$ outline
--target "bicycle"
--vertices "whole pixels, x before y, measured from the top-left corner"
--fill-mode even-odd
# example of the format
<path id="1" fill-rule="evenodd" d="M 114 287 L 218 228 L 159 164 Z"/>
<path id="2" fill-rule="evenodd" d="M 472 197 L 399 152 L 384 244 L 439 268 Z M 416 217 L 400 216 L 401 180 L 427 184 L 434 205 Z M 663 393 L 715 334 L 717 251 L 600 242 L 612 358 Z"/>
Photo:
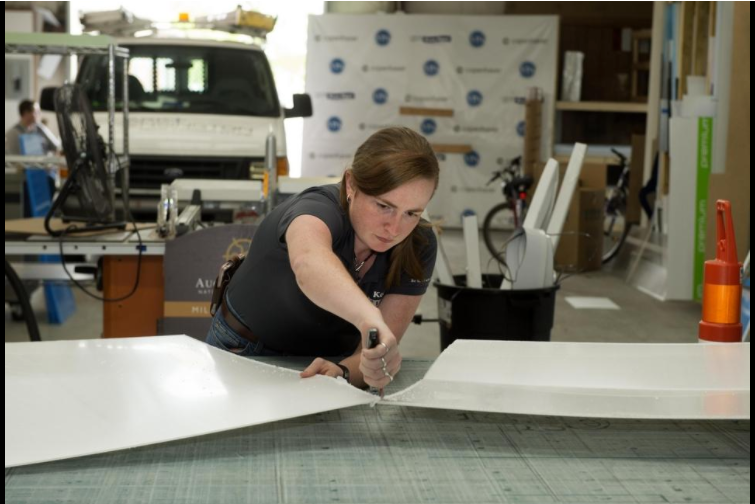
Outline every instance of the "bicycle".
<path id="1" fill-rule="evenodd" d="M 606 264 L 616 257 L 624 244 L 630 232 L 633 223 L 626 222 L 626 214 L 629 186 L 630 169 L 627 157 L 615 149 L 610 150 L 618 157 L 622 169 L 617 183 L 614 187 L 607 188 L 604 209 L 605 216 L 604 221 L 604 232 L 602 264 Z"/>
<path id="2" fill-rule="evenodd" d="M 512 160 L 507 166 L 495 172 L 485 186 L 490 186 L 495 180 L 501 179 L 501 190 L 504 197 L 504 202 L 497 204 L 486 214 L 483 224 L 483 234 L 485 245 L 493 257 L 502 265 L 506 264 L 503 252 L 511 230 L 507 224 L 509 215 L 513 214 L 514 229 L 518 228 L 523 224 L 527 205 L 527 193 L 533 184 L 534 180 L 532 176 L 520 174 L 522 157 L 518 156 Z"/>

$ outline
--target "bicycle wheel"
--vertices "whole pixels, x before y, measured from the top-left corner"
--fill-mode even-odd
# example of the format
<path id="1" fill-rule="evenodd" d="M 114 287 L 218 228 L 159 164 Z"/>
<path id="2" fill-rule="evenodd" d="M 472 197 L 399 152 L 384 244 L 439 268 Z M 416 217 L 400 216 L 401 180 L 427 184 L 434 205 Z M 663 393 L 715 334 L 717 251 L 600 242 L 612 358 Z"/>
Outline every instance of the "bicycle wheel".
<path id="1" fill-rule="evenodd" d="M 505 261 L 504 248 L 514 229 L 514 214 L 509 203 L 504 202 L 493 207 L 486 215 L 483 224 L 483 236 L 486 247 L 492 256 L 500 263 L 505 265 Z"/>
<path id="2" fill-rule="evenodd" d="M 631 228 L 631 224 L 627 223 L 626 218 L 626 194 L 624 189 L 613 188 L 607 198 L 605 206 L 603 249 L 602 264 L 606 264 L 616 257 L 624 244 Z"/>

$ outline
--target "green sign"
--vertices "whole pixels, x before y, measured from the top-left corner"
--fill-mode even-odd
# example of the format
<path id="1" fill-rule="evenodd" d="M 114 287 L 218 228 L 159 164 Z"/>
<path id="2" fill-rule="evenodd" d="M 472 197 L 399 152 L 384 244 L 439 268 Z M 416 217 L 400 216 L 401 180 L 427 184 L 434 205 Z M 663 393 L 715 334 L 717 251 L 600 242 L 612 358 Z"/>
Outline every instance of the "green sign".
<path id="1" fill-rule="evenodd" d="M 697 302 L 702 300 L 704 273 L 704 264 L 706 260 L 706 241 L 709 188 L 712 160 L 713 119 L 709 117 L 703 117 L 699 118 L 698 133 L 697 173 L 695 219 L 695 248 L 693 297 Z"/>

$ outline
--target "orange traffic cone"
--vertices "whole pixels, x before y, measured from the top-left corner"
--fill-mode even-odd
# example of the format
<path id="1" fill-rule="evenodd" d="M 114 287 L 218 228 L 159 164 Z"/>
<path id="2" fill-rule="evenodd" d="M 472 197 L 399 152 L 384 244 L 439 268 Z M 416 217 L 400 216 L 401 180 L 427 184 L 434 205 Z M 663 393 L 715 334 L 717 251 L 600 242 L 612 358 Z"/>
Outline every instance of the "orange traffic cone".
<path id="1" fill-rule="evenodd" d="M 741 265 L 738 261 L 730 201 L 720 200 L 716 202 L 717 218 L 717 236 L 716 259 L 706 261 L 704 270 L 703 311 L 702 319 L 699 325 L 699 341 L 705 343 L 733 343 L 742 341 L 741 307 L 742 286 L 741 281 Z"/>

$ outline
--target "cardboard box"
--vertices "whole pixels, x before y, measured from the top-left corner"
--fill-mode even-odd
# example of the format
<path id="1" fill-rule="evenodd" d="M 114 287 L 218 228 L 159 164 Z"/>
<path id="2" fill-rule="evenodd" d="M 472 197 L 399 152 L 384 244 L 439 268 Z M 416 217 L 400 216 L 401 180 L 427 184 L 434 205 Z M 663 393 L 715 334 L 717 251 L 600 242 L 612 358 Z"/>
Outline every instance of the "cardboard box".
<path id="1" fill-rule="evenodd" d="M 585 162 L 583 165 L 578 184 L 579 188 L 605 189 L 607 184 L 607 170 L 608 168 L 606 164 Z M 541 177 L 546 164 L 542 164 L 536 169 L 535 178 L 535 182 L 530 196 L 534 195 L 534 191 Z M 559 186 L 563 182 L 568 165 L 567 163 L 559 162 Z"/>
<path id="2" fill-rule="evenodd" d="M 575 192 L 563 230 L 555 256 L 555 266 L 558 271 L 569 272 L 583 272 L 601 270 L 603 240 L 605 188 L 583 188 Z"/>

